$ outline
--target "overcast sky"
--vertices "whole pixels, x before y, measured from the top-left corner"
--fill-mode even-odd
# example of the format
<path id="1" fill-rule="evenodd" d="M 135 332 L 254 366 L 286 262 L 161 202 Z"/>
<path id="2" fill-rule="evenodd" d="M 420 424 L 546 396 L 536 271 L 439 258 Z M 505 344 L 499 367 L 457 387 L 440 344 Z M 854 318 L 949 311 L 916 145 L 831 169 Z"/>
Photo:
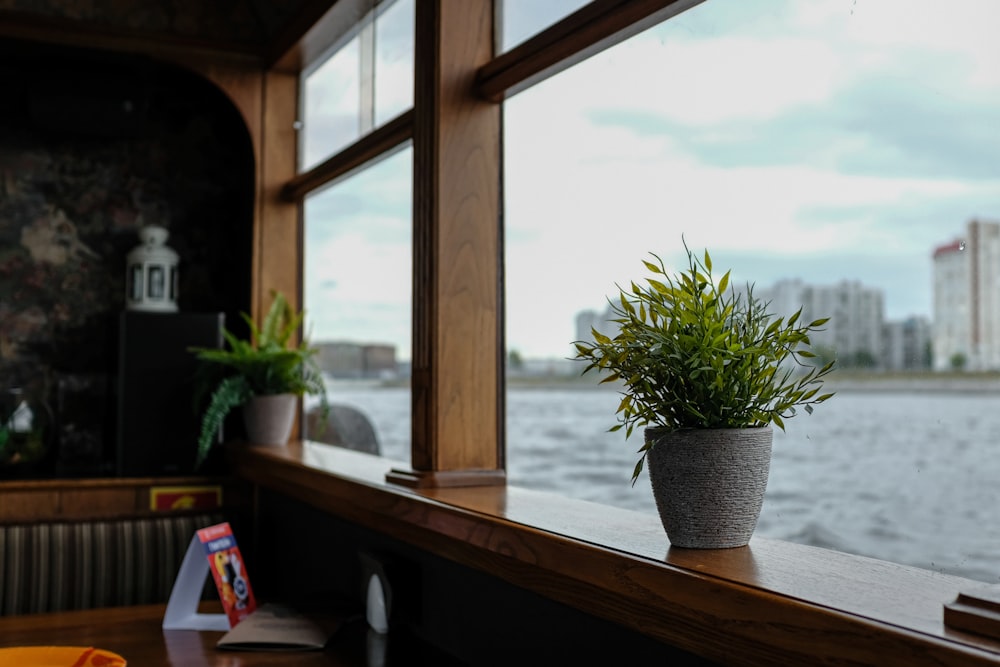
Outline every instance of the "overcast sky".
<path id="1" fill-rule="evenodd" d="M 508 346 L 528 357 L 568 357 L 578 311 L 602 308 L 616 284 L 643 277 L 642 259 L 650 250 L 679 265 L 682 233 L 694 250 L 710 249 L 717 267 L 732 268 L 734 280 L 767 286 L 784 277 L 821 285 L 852 279 L 883 291 L 889 318 L 931 314 L 931 255 L 935 247 L 962 237 L 968 219 L 1000 220 L 1000 48 L 995 32 L 1000 22 L 1000 3 L 995 0 L 936 2 L 929 0 L 710 0 L 509 100 L 505 109 L 505 186 Z M 335 338 L 396 343 L 401 358 L 409 358 L 409 151 L 311 199 L 307 207 L 307 301 L 314 340 Z M 513 23 L 527 16 L 514 10 L 540 6 L 522 1 L 507 13 Z"/>

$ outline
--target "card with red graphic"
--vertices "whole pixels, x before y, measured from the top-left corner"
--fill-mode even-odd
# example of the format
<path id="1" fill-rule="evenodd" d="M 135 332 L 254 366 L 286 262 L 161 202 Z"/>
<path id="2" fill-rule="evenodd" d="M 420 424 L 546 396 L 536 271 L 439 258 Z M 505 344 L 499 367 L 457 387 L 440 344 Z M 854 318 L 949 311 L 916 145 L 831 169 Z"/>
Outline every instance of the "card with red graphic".
<path id="1" fill-rule="evenodd" d="M 209 568 L 231 627 L 235 626 L 256 609 L 256 603 L 241 553 L 229 524 L 223 523 L 198 530 L 197 537 L 203 546 L 208 560 Z"/>

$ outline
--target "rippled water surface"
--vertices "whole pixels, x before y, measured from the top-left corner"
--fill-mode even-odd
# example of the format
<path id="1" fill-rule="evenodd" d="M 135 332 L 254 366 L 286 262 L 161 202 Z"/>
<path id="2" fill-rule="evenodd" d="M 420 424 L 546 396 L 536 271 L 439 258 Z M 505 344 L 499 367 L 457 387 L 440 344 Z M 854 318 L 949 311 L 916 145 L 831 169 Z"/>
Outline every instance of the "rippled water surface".
<path id="1" fill-rule="evenodd" d="M 810 415 L 803 414 L 786 423 L 787 433 L 776 430 L 770 479 L 757 535 L 825 547 L 997 583 L 1000 577 L 1000 395 L 956 392 L 842 391 Z M 508 391 L 508 475 L 510 484 L 656 514 L 645 474 L 632 487 L 630 480 L 642 434 L 625 441 L 623 433 L 608 433 L 620 397 L 614 390 L 588 387 L 512 389 Z M 359 406 L 373 418 L 385 456 L 409 460 L 409 393 L 407 389 L 333 386 L 330 400 Z"/>

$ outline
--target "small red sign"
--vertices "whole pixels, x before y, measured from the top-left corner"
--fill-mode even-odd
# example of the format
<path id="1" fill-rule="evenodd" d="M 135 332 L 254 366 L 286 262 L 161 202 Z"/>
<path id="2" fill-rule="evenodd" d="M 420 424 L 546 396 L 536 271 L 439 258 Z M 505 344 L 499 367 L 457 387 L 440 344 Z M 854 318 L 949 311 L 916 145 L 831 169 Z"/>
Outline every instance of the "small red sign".
<path id="1" fill-rule="evenodd" d="M 150 509 L 159 512 L 187 510 L 199 510 L 216 509 L 222 506 L 222 488 L 218 486 L 178 486 L 176 487 L 153 487 L 150 491 Z"/>

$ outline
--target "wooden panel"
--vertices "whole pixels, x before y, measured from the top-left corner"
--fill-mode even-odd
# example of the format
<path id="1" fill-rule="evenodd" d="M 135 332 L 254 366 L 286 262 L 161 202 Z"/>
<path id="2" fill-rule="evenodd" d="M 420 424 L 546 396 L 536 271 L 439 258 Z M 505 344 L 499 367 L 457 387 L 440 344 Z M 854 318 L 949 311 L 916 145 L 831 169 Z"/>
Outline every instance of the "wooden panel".
<path id="1" fill-rule="evenodd" d="M 298 76 L 293 74 L 272 72 L 265 75 L 264 82 L 260 146 L 258 167 L 259 181 L 259 207 L 255 227 L 253 291 L 254 318 L 259 322 L 271 304 L 270 290 L 282 291 L 295 310 L 301 309 L 301 248 L 302 238 L 298 207 L 281 196 L 282 187 L 296 175 L 297 140 L 295 126 L 298 102 Z"/>
<path id="2" fill-rule="evenodd" d="M 242 67 L 208 63 L 188 57 L 175 57 L 172 61 L 187 68 L 209 80 L 227 96 L 242 116 L 255 155 L 259 160 L 261 139 L 261 105 L 263 81 L 261 71 L 253 67 Z"/>
<path id="3" fill-rule="evenodd" d="M 414 137 L 414 269 L 413 414 L 412 473 L 394 477 L 403 483 L 434 484 L 494 483 L 503 481 L 500 441 L 501 416 L 500 229 L 500 108 L 476 98 L 472 86 L 477 68 L 492 58 L 493 9 L 490 0 L 430 0 L 416 4 Z"/>
<path id="4" fill-rule="evenodd" d="M 59 518 L 61 504 L 59 494 L 54 492 L 25 490 L 17 489 L 8 490 L 0 487 L 0 523 L 28 523 L 48 518 Z"/>
<path id="5" fill-rule="evenodd" d="M 263 61 L 255 45 L 218 39 L 214 41 L 130 30 L 71 19 L 43 17 L 33 13 L 10 11 L 3 11 L 0 21 L 0 37 L 33 40 L 72 46 L 142 54 L 169 60 L 179 57 L 187 59 L 196 58 L 203 61 L 226 62 L 259 67 Z"/>
<path id="6" fill-rule="evenodd" d="M 1000 642 L 945 628 L 942 606 L 977 583 L 961 578 L 803 545 L 760 539 L 741 549 L 699 551 L 670 548 L 657 517 L 516 488 L 488 487 L 416 490 L 378 482 L 380 474 L 392 461 L 313 443 L 280 449 L 246 449 L 235 460 L 238 475 L 335 515 L 510 582 L 712 660 L 738 665 L 817 664 L 901 666 L 928 665 L 1000 665 Z"/>
<path id="7" fill-rule="evenodd" d="M 104 517 L 140 514 L 144 512 L 148 506 L 148 500 L 145 507 L 142 501 L 144 489 L 124 487 L 98 489 L 76 488 L 71 488 L 60 490 L 58 511 L 60 518 L 72 514 L 74 519 L 83 513 Z M 42 517 L 48 519 L 57 517 Z"/>
<path id="8" fill-rule="evenodd" d="M 62 521 L 107 519 L 145 516 L 154 514 L 150 508 L 150 486 L 189 486 L 222 485 L 224 507 L 247 507 L 250 501 L 248 489 L 242 484 L 228 479 L 186 478 L 116 478 L 6 482 L 0 482 L 0 524 L 29 523 L 40 521 Z"/>

